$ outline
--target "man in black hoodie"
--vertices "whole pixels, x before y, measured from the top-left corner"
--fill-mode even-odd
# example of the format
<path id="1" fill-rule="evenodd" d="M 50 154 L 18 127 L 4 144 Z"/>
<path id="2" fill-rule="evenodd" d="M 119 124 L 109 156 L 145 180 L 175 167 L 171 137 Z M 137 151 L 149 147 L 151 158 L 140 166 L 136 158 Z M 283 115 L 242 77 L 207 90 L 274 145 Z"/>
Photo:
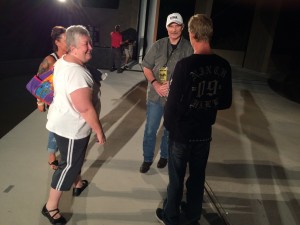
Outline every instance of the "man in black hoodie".
<path id="1" fill-rule="evenodd" d="M 190 41 L 194 50 L 194 54 L 179 61 L 175 68 L 171 82 L 169 95 L 165 106 L 164 119 L 164 125 L 169 132 L 169 162 L 168 166 L 169 176 L 169 181 L 166 198 L 163 209 L 158 208 L 156 212 L 156 216 L 161 223 L 169 225 L 186 224 L 190 224 L 198 221 L 201 216 L 205 177 L 205 171 L 208 158 L 212 133 L 212 126 L 216 120 L 217 110 L 227 109 L 231 106 L 232 98 L 232 87 L 231 68 L 229 63 L 223 58 L 212 53 L 210 42 L 213 32 L 213 26 L 210 18 L 201 14 L 197 14 L 190 18 L 188 26 Z M 186 203 L 182 201 L 185 174 L 187 165 L 189 165 L 189 176 L 186 182 Z M 180 214 L 180 204 L 181 206 L 182 214 Z"/>

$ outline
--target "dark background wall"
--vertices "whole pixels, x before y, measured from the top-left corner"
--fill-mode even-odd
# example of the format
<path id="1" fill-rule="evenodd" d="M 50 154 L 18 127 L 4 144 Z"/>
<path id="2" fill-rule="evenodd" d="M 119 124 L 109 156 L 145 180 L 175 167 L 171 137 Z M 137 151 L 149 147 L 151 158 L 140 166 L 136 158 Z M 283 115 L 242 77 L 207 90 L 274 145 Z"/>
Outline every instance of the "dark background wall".
<path id="1" fill-rule="evenodd" d="M 19 60 L 37 58 L 41 58 L 48 54 L 51 49 L 50 32 L 52 27 L 56 25 L 68 26 L 76 24 L 89 25 L 95 28 L 98 33 L 97 47 L 106 47 L 110 46 L 109 34 L 114 28 L 115 24 L 120 24 L 123 31 L 130 28 L 137 29 L 139 8 L 139 0 L 125 0 L 121 1 L 117 0 L 102 1 L 90 0 L 70 0 L 65 3 L 58 2 L 57 0 L 1 0 L 0 3 L 0 61 Z"/>
<path id="2" fill-rule="evenodd" d="M 246 51 L 248 43 L 249 36 L 253 19 L 255 8 L 255 4 L 245 4 L 241 2 L 237 2 L 233 1 L 224 0 L 222 1 L 216 1 L 212 8 L 212 18 L 214 22 L 215 34 L 212 41 L 212 46 L 217 49 L 222 49 L 240 51 Z"/>

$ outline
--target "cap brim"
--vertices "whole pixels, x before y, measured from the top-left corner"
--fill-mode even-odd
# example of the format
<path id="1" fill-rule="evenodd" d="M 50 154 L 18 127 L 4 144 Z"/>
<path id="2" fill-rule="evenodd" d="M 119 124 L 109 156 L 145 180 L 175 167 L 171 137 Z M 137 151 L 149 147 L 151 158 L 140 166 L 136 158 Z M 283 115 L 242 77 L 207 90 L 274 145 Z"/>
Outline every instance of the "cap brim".
<path id="1" fill-rule="evenodd" d="M 167 26 L 168 26 L 173 23 L 175 23 L 179 25 L 182 25 L 183 23 L 179 21 L 173 21 L 167 24 Z"/>

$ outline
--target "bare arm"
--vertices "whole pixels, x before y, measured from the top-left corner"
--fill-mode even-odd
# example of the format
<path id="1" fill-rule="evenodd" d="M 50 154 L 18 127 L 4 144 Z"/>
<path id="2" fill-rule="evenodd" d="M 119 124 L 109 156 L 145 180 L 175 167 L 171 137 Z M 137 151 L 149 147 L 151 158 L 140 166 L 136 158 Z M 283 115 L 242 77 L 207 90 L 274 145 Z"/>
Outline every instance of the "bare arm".
<path id="1" fill-rule="evenodd" d="M 55 61 L 53 58 L 54 57 L 48 56 L 46 57 L 45 57 L 43 61 L 41 63 L 38 70 L 37 75 L 41 74 L 47 71 L 54 65 Z"/>
<path id="2" fill-rule="evenodd" d="M 156 79 L 153 74 L 152 70 L 149 69 L 145 67 L 143 67 L 144 74 L 147 80 L 152 83 L 152 85 L 159 96 L 166 96 L 168 95 L 169 85 L 169 81 L 165 82 L 162 84 L 156 80 Z"/>
<path id="3" fill-rule="evenodd" d="M 94 107 L 92 103 L 92 92 L 90 88 L 81 88 L 77 90 L 76 90 L 70 94 L 73 105 L 75 108 L 81 115 L 90 126 L 95 133 L 96 133 L 98 140 L 100 144 L 104 144 L 106 142 L 106 138 L 103 131 L 101 123 Z"/>
<path id="4" fill-rule="evenodd" d="M 54 65 L 55 61 L 52 56 L 48 56 L 46 57 L 45 57 L 43 61 L 41 63 L 38 70 L 37 75 L 39 75 L 47 71 Z M 44 112 L 45 110 L 45 106 L 43 102 L 37 99 L 37 107 L 40 112 Z"/>

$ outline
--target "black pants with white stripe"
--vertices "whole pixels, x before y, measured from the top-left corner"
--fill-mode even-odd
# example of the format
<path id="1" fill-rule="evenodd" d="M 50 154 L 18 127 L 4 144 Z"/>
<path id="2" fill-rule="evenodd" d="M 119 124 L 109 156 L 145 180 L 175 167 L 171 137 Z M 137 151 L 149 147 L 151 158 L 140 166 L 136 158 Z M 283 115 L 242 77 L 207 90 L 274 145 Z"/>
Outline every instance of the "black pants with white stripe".
<path id="1" fill-rule="evenodd" d="M 51 187 L 54 189 L 61 191 L 66 191 L 70 190 L 78 175 L 80 175 L 81 170 L 84 160 L 90 136 L 80 139 L 70 139 L 54 134 L 57 144 L 59 150 L 61 155 L 61 160 L 59 164 L 58 168 L 54 173 L 52 178 Z"/>

